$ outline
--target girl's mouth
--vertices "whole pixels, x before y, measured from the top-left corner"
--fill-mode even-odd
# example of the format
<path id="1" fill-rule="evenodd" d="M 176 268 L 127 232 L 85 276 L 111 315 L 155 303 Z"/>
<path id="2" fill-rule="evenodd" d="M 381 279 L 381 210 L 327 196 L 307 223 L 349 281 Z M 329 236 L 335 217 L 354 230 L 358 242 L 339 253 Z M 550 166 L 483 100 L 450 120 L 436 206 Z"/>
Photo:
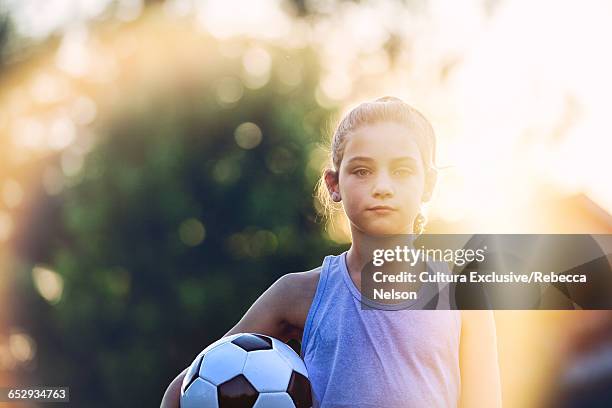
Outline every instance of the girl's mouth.
<path id="1" fill-rule="evenodd" d="M 368 211 L 371 211 L 382 214 L 390 213 L 391 212 L 396 211 L 396 209 L 392 207 L 388 206 L 376 206 L 368 208 Z"/>

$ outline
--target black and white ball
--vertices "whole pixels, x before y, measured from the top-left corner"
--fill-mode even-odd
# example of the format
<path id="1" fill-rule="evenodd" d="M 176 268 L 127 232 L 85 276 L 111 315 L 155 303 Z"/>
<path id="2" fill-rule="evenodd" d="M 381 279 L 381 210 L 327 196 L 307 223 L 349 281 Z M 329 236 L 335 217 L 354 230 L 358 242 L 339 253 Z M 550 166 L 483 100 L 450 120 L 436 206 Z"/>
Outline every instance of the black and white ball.
<path id="1" fill-rule="evenodd" d="M 241 333 L 222 338 L 206 348 L 198 355 L 189 368 L 182 382 L 180 408 L 310 408 L 312 404 L 310 384 L 305 366 L 300 357 L 286 344 L 276 338 L 254 333 Z"/>

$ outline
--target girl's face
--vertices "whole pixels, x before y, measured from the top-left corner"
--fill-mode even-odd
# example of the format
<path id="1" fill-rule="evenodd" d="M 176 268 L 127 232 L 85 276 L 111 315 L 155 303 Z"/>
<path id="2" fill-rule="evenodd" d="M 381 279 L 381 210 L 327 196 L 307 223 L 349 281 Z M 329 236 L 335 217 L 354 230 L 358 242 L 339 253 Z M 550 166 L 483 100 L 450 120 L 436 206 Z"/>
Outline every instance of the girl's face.
<path id="1" fill-rule="evenodd" d="M 406 126 L 393 122 L 382 122 L 360 127 L 349 135 L 345 147 L 344 154 L 339 171 L 339 189 L 345 211 L 353 227 L 366 234 L 376 235 L 412 233 L 413 222 L 419 211 L 425 187 L 425 171 L 420 151 L 411 130 Z"/>

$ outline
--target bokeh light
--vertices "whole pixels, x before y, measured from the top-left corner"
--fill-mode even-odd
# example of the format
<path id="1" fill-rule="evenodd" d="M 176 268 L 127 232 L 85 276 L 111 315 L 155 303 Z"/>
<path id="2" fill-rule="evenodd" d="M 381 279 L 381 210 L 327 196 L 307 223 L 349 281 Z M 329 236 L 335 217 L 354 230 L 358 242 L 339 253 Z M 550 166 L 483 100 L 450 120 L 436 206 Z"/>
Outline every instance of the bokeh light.
<path id="1" fill-rule="evenodd" d="M 237 144 L 244 149 L 252 149 L 261 143 L 262 138 L 262 134 L 261 129 L 254 123 L 250 122 L 246 122 L 239 125 L 234 132 L 234 136 Z"/>
<path id="2" fill-rule="evenodd" d="M 204 240 L 205 236 L 205 229 L 203 224 L 198 220 L 194 218 L 189 219 L 180 224 L 179 230 L 179 234 L 182 242 L 189 246 L 197 246 Z"/>
<path id="3" fill-rule="evenodd" d="M 40 295 L 47 301 L 52 304 L 58 303 L 61 299 L 64 287 L 64 283 L 62 277 L 57 272 L 42 266 L 35 266 L 32 271 L 32 277 L 36 288 Z"/>

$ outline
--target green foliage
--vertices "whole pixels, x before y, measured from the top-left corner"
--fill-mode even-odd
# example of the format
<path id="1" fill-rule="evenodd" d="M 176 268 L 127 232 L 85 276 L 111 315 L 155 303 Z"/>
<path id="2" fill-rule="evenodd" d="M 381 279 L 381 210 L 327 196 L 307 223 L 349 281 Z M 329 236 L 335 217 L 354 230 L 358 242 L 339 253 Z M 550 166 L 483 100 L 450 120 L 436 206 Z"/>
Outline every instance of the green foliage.
<path id="1" fill-rule="evenodd" d="M 168 383 L 205 346 L 228 331 L 266 287 L 284 273 L 315 268 L 325 255 L 340 250 L 324 238 L 321 224 L 313 222 L 312 174 L 308 175 L 308 161 L 330 114 L 314 101 L 314 88 L 317 82 L 316 64 L 307 51 L 284 53 L 275 52 L 271 82 L 256 91 L 245 88 L 241 100 L 231 105 L 218 103 L 215 78 L 206 76 L 185 88 L 178 80 L 141 96 L 136 90 L 125 90 L 126 98 L 111 119 L 99 125 L 100 142 L 86 158 L 85 166 L 62 195 L 57 230 L 49 234 L 55 237 L 48 261 L 66 282 L 61 302 L 44 310 L 49 327 L 34 327 L 32 332 L 41 337 L 39 348 L 41 380 L 71 386 L 75 405 L 88 407 L 157 406 Z M 280 83 L 274 69 L 278 58 L 293 58 L 305 67 L 303 81 L 291 89 Z M 251 150 L 238 146 L 233 131 L 247 120 L 261 128 L 262 141 Z M 230 75 L 240 70 L 238 62 L 224 61 Z M 39 305 L 32 313 L 42 312 Z"/>

